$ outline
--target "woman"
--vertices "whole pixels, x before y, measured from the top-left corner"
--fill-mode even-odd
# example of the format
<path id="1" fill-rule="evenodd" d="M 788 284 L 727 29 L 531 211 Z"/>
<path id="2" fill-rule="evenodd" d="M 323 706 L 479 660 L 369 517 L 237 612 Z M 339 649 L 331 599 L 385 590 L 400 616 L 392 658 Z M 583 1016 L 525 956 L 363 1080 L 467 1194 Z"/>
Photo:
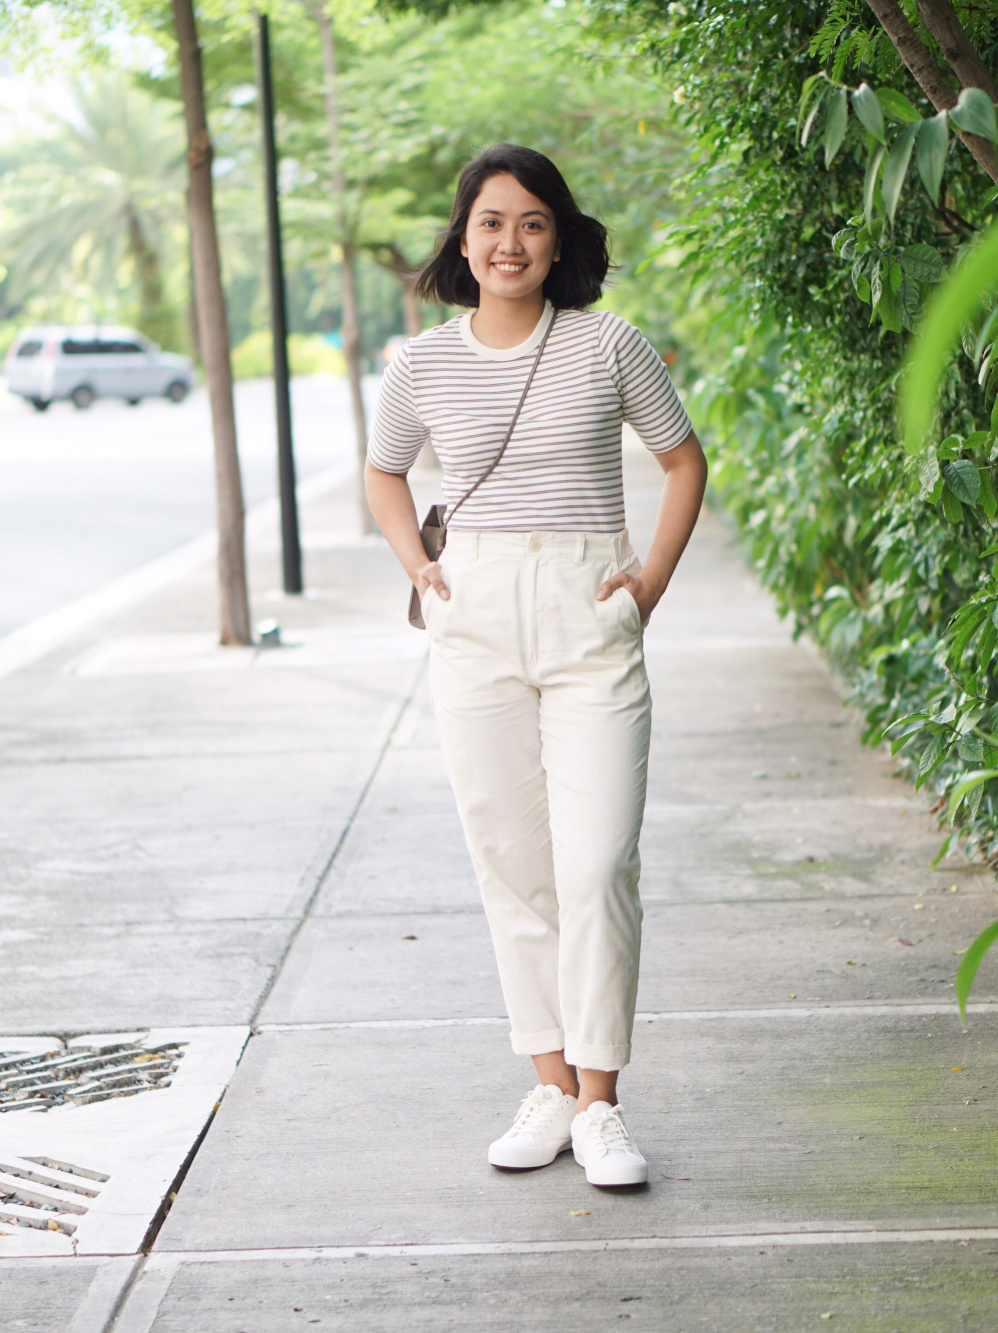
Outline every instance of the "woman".
<path id="1" fill-rule="evenodd" d="M 629 1062 L 640 944 L 639 837 L 645 798 L 651 702 L 642 654 L 642 628 L 669 583 L 699 514 L 707 474 L 703 453 L 661 360 L 637 330 L 615 315 L 585 309 L 599 298 L 609 264 L 606 228 L 580 211 L 559 171 L 544 155 L 501 143 L 477 155 L 460 176 L 451 220 L 437 253 L 420 275 L 417 291 L 424 299 L 473 309 L 405 344 L 386 371 L 369 447 L 366 481 L 371 512 L 418 591 L 430 641 L 430 685 L 442 746 L 491 930 L 516 1053 L 531 1056 L 539 1079 L 508 1132 L 489 1147 L 489 1163 L 508 1169 L 540 1168 L 570 1146 L 591 1183 L 607 1187 L 642 1183 L 648 1172 L 615 1099 L 618 1071 Z M 624 525 L 621 455 L 621 422 L 628 421 L 660 464 L 665 480 L 655 533 L 643 565 L 630 547 Z M 448 511 L 448 540 L 439 563 L 427 560 L 406 475 L 428 438 L 442 462 Z M 532 370 L 533 377 L 500 465 L 455 509 L 499 453 Z"/>

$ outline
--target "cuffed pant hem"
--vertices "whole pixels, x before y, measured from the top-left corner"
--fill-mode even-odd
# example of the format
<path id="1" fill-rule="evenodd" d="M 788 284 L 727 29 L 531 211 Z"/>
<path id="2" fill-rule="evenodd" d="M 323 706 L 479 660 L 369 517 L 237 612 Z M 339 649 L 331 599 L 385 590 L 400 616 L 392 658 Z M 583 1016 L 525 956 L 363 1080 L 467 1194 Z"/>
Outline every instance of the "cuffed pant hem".
<path id="1" fill-rule="evenodd" d="M 565 1044 L 564 1032 L 558 1028 L 543 1032 L 528 1034 L 511 1033 L 512 1048 L 515 1054 L 532 1056 L 550 1053 L 562 1050 Z"/>
<path id="2" fill-rule="evenodd" d="M 630 1062 L 631 1050 L 630 1044 L 615 1046 L 595 1046 L 576 1043 L 570 1040 L 565 1043 L 565 1058 L 567 1063 L 582 1069 L 591 1069 L 607 1072 L 614 1072 L 621 1069 Z"/>

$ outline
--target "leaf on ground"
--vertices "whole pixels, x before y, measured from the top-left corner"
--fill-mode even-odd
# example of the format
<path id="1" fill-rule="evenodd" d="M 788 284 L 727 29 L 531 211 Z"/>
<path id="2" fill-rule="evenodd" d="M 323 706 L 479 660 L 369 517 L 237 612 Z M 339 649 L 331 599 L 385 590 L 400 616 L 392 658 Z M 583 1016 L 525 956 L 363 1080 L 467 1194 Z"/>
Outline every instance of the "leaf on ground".
<path id="1" fill-rule="evenodd" d="M 898 942 L 902 945 L 908 947 L 915 947 L 912 941 L 905 939 L 901 939 L 899 938 Z"/>
<path id="2" fill-rule="evenodd" d="M 580 1209 L 578 1210 L 571 1210 L 569 1215 L 573 1217 L 584 1216 L 590 1215 L 590 1210 Z"/>

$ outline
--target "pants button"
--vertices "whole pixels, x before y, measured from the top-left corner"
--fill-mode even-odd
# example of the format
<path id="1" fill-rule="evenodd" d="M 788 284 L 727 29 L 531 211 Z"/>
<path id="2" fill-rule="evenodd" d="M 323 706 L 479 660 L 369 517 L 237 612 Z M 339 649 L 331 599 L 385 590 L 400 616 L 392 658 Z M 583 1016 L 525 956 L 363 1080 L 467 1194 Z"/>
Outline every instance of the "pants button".
<path id="1" fill-rule="evenodd" d="M 532 552 L 536 552 L 540 550 L 540 543 L 537 539 L 532 539 L 529 543 L 529 550 Z"/>

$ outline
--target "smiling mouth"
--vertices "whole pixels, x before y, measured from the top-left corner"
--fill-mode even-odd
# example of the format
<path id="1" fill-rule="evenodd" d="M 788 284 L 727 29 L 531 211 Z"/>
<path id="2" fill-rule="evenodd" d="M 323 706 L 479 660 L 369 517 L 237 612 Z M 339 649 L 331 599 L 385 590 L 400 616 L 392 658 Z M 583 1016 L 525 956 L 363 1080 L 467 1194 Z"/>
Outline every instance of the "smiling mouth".
<path id="1" fill-rule="evenodd" d="M 527 264 L 522 264 L 493 262 L 492 267 L 500 272 L 512 274 L 517 274 L 525 270 Z"/>

